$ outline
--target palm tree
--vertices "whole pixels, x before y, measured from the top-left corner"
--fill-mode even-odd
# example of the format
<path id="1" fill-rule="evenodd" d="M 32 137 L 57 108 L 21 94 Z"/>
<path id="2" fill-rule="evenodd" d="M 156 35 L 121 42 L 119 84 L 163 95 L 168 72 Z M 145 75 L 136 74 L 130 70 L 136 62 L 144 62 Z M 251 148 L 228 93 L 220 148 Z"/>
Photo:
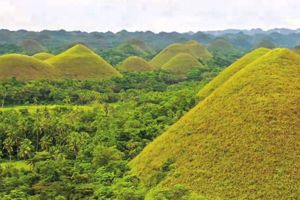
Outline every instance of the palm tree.
<path id="1" fill-rule="evenodd" d="M 11 163 L 11 155 L 13 152 L 13 148 L 14 144 L 13 140 L 9 137 L 5 139 L 3 143 L 3 147 L 4 145 L 3 149 L 7 149 L 5 150 L 7 151 L 9 155 L 10 161 Z"/>
<path id="2" fill-rule="evenodd" d="M 23 159 L 25 160 L 26 158 L 30 158 L 31 156 L 32 151 L 34 147 L 32 146 L 32 142 L 28 139 L 24 139 L 21 143 L 20 147 L 19 148 L 18 156 Z"/>

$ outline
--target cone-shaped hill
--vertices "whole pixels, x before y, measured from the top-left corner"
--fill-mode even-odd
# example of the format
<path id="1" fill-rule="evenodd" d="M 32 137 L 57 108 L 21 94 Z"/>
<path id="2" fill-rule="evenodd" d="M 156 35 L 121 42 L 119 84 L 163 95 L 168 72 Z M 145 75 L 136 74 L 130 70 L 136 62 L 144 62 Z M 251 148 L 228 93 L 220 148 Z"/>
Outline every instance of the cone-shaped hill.
<path id="1" fill-rule="evenodd" d="M 196 54 L 197 58 L 205 59 L 208 60 L 206 59 L 211 59 L 213 57 L 211 53 L 201 44 L 194 40 L 192 40 L 184 44 L 190 49 L 190 50 Z"/>
<path id="2" fill-rule="evenodd" d="M 293 50 L 295 53 L 300 54 L 300 44 L 296 46 L 295 47 Z"/>
<path id="3" fill-rule="evenodd" d="M 206 60 L 212 58 L 212 55 L 206 50 L 204 46 L 199 43 L 195 41 L 190 41 L 184 44 L 173 44 L 167 47 L 151 60 L 150 63 L 156 68 L 160 68 L 165 64 L 172 58 L 175 56 L 180 53 L 186 53 L 191 55 L 198 59 L 204 59 Z"/>
<path id="4" fill-rule="evenodd" d="M 263 39 L 265 40 L 262 40 L 257 44 L 254 46 L 254 49 L 260 48 L 264 48 L 273 49 L 277 48 L 278 46 L 277 44 L 267 39 Z"/>
<path id="5" fill-rule="evenodd" d="M 212 42 L 212 43 L 207 46 L 207 50 L 212 53 L 224 53 L 229 54 L 227 53 L 232 53 L 236 52 L 236 50 L 233 45 L 229 43 L 224 39 L 217 39 Z"/>
<path id="6" fill-rule="evenodd" d="M 87 79 L 105 79 L 114 76 L 121 76 L 121 74 L 114 68 L 103 59 L 92 51 L 86 47 L 82 45 L 77 45 L 63 53 L 44 61 L 58 68 L 63 79 L 64 78 Z"/>
<path id="7" fill-rule="evenodd" d="M 0 80 L 5 80 L 10 78 L 13 77 L 17 78 L 19 80 L 29 80 L 46 79 L 50 79 L 55 78 L 57 74 L 56 71 L 55 67 L 51 65 L 33 57 L 23 55 L 15 54 L 9 54 L 0 57 Z"/>
<path id="8" fill-rule="evenodd" d="M 240 59 L 224 70 L 215 78 L 200 91 L 200 92 L 196 95 L 202 99 L 208 96 L 217 88 L 223 84 L 229 79 L 236 73 L 243 68 L 259 58 L 269 52 L 271 50 L 264 48 L 260 48 L 246 55 Z"/>
<path id="9" fill-rule="evenodd" d="M 133 56 L 128 58 L 119 65 L 118 66 L 119 69 L 127 71 L 150 71 L 154 70 L 154 67 L 145 60 L 139 57 Z"/>
<path id="10" fill-rule="evenodd" d="M 28 39 L 30 40 L 25 40 L 19 43 L 18 46 L 24 51 L 31 54 L 34 54 L 47 51 L 47 49 L 38 42 L 36 40 Z"/>
<path id="11" fill-rule="evenodd" d="M 138 47 L 144 51 L 149 54 L 155 54 L 156 52 L 147 44 L 141 39 L 139 38 L 133 38 L 129 39 L 126 43 L 137 46 Z"/>
<path id="12" fill-rule="evenodd" d="M 275 49 L 251 63 L 238 72 L 183 117 L 166 132 L 160 136 L 150 144 L 130 163 L 133 173 L 138 175 L 142 182 L 147 185 L 155 185 L 159 183 L 154 189 L 171 188 L 177 184 L 183 185 L 186 189 L 197 193 L 209 199 L 277 199 L 296 198 L 300 196 L 300 156 L 299 152 L 300 146 L 300 106 L 299 102 L 300 96 L 300 56 L 287 49 Z M 160 179 L 154 177 L 165 177 Z"/>
<path id="13" fill-rule="evenodd" d="M 180 53 L 172 58 L 164 65 L 163 65 L 162 69 L 166 70 L 170 70 L 173 73 L 182 77 L 185 77 L 188 71 L 189 71 L 195 68 L 201 68 L 206 69 L 195 57 L 190 55 L 191 54 L 184 53 Z"/>
<path id="14" fill-rule="evenodd" d="M 48 59 L 54 57 L 54 55 L 49 53 L 38 53 L 32 56 L 38 59 L 43 61 Z"/>

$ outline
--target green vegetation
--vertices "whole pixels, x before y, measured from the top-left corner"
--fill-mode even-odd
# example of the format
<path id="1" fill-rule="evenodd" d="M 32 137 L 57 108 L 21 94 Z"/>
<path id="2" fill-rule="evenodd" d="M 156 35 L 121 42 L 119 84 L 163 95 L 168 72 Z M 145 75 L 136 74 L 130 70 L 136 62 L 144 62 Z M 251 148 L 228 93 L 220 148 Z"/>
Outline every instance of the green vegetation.
<path id="1" fill-rule="evenodd" d="M 200 91 L 197 95 L 200 99 L 203 99 L 210 95 L 213 91 L 219 87 L 232 77 L 232 76 L 245 67 L 261 57 L 262 56 L 269 52 L 269 50 L 264 48 L 260 48 L 246 55 L 234 63 L 226 69 L 223 71 L 214 79 Z"/>
<path id="2" fill-rule="evenodd" d="M 163 134 L 146 147 L 140 155 L 135 158 L 130 164 L 133 174 L 138 175 L 144 185 L 152 188 L 152 194 L 158 191 L 168 191 L 180 183 L 186 190 L 195 192 L 204 196 L 208 199 L 275 199 L 296 198 L 300 195 L 299 184 L 299 161 L 298 149 L 299 125 L 298 120 L 300 116 L 299 107 L 300 92 L 296 92 L 300 83 L 300 56 L 287 49 L 275 49 L 257 59 L 239 71 L 183 117 Z"/>
<path id="3" fill-rule="evenodd" d="M 8 78 L 14 77 L 21 80 L 27 80 L 48 79 L 54 78 L 57 76 L 57 72 L 55 68 L 51 65 L 33 57 L 28 56 L 24 55 L 12 54 L 8 54 L 10 55 L 4 55 L 0 57 L 0 80 L 10 79 Z"/>
<path id="4" fill-rule="evenodd" d="M 133 57 L 127 58 L 126 60 L 118 65 L 118 69 L 128 71 L 150 71 L 154 70 L 154 67 L 146 61 L 143 59 L 135 56 Z"/>
<path id="5" fill-rule="evenodd" d="M 34 55 L 33 56 L 33 57 L 43 61 L 48 59 L 54 57 L 54 55 L 49 53 L 38 53 Z"/>
<path id="6" fill-rule="evenodd" d="M 44 47 L 38 42 L 34 40 L 28 39 L 30 40 L 25 40 L 19 43 L 18 46 L 24 51 L 32 55 L 38 53 L 47 51 L 48 50 Z"/>
<path id="7" fill-rule="evenodd" d="M 214 54 L 228 54 L 235 53 L 237 51 L 233 46 L 233 45 L 229 43 L 224 39 L 217 39 L 212 42 L 212 43 L 207 46 L 208 51 Z"/>
<path id="8" fill-rule="evenodd" d="M 77 45 L 63 53 L 49 59 L 45 61 L 54 66 L 59 70 L 62 77 L 65 78 L 88 79 L 106 79 L 115 76 L 121 76 L 121 74 L 110 65 L 106 61 L 96 54 L 89 49 L 82 45 Z"/>
<path id="9" fill-rule="evenodd" d="M 140 200 L 145 199 L 145 193 L 148 189 L 143 187 L 137 177 L 129 174 L 130 168 L 127 164 L 133 158 L 151 141 L 165 131 L 195 105 L 195 95 L 204 85 L 206 81 L 191 81 L 183 80 L 167 71 L 161 70 L 141 72 L 124 72 L 123 77 L 114 77 L 108 80 L 48 80 L 25 82 L 12 79 L 0 83 L 0 97 L 5 107 L 0 112 L 0 154 L 3 159 L 0 164 L 0 199 L 101 199 Z M 167 191 L 160 191 L 153 194 L 159 197 L 166 196 L 171 198 L 196 196 L 179 185 Z M 168 171 L 170 163 L 166 162 L 163 171 Z"/>
<path id="10" fill-rule="evenodd" d="M 262 40 L 257 44 L 253 47 L 254 49 L 263 48 L 274 49 L 278 47 L 279 46 L 275 43 L 267 39 L 263 39 L 265 40 Z"/>
<path id="11" fill-rule="evenodd" d="M 187 73 L 192 70 L 196 68 L 200 68 L 204 71 L 203 72 L 208 68 L 206 68 L 194 57 L 189 54 L 185 53 L 179 53 L 179 54 L 170 59 L 167 63 L 163 65 L 162 69 L 166 70 L 170 70 L 173 73 L 181 77 L 186 77 Z"/>

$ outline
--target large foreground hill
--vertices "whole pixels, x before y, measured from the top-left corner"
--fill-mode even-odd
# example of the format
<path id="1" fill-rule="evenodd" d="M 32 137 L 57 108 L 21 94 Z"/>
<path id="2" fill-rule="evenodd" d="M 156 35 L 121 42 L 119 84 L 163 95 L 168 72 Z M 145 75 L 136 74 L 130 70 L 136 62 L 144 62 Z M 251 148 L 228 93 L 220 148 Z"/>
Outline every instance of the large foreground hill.
<path id="1" fill-rule="evenodd" d="M 159 183 L 154 189 L 158 190 L 166 188 L 172 188 L 177 184 L 181 184 L 189 190 L 202 195 L 208 199 L 297 199 L 300 195 L 300 156 L 299 152 L 300 146 L 300 106 L 299 102 L 300 94 L 300 57 L 292 51 L 285 49 L 276 49 L 265 54 L 236 73 L 176 123 L 172 127 L 144 149 L 142 153 L 131 162 L 133 173 L 137 174 L 145 185 L 154 185 Z M 170 170 L 165 176 L 159 176 L 159 169 Z M 166 163 L 173 164 L 168 169 Z"/>

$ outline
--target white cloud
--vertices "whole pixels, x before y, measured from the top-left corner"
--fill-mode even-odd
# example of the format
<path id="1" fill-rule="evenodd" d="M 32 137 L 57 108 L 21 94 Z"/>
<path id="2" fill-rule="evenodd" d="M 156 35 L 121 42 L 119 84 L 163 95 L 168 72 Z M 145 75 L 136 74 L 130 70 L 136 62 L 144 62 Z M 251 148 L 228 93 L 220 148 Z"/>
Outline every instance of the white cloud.
<path id="1" fill-rule="evenodd" d="M 252 28 L 261 27 L 266 29 L 277 27 L 298 28 L 300 16 L 300 2 L 296 0 L 275 1 L 271 0 L 208 0 L 136 0 L 37 0 L 0 0 L 0 28 L 37 30 L 48 29 L 82 30 L 89 31 L 118 31 L 124 29 L 133 31 L 137 30 L 168 31 L 211 30 L 231 28 Z"/>

